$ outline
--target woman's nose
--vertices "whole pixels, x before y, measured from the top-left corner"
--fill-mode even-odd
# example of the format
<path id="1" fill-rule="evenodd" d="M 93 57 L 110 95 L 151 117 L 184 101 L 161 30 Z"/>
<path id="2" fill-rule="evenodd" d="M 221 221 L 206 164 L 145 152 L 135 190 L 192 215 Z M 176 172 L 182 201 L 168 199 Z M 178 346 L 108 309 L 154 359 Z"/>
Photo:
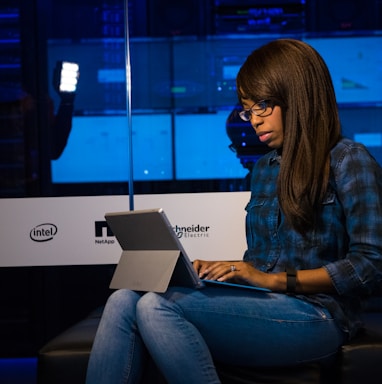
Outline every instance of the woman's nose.
<path id="1" fill-rule="evenodd" d="M 262 118 L 261 117 L 256 115 L 253 113 L 252 112 L 250 121 L 252 126 L 255 130 L 256 130 L 259 125 L 261 124 L 262 120 Z"/>

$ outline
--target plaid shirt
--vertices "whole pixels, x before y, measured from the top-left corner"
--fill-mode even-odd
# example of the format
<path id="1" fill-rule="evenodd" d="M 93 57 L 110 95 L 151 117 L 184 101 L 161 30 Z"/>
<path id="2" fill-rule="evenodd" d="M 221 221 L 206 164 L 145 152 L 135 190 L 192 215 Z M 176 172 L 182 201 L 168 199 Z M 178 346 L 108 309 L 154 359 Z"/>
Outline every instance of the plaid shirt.
<path id="1" fill-rule="evenodd" d="M 259 270 L 270 273 L 284 271 L 287 265 L 299 270 L 324 267 L 328 272 L 336 290 L 336 294 L 297 295 L 297 297 L 327 307 L 343 330 L 353 336 L 361 324 L 359 317 L 363 298 L 371 293 L 382 281 L 382 169 L 362 144 L 344 138 L 331 150 L 331 175 L 326 195 L 322 203 L 322 208 L 318 224 L 304 238 L 287 224 L 279 207 L 277 195 L 277 180 L 281 158 L 276 151 L 272 151 L 260 159 L 253 167 L 251 185 L 251 198 L 247 206 L 246 228 L 248 248 L 243 259 L 249 261 Z"/>

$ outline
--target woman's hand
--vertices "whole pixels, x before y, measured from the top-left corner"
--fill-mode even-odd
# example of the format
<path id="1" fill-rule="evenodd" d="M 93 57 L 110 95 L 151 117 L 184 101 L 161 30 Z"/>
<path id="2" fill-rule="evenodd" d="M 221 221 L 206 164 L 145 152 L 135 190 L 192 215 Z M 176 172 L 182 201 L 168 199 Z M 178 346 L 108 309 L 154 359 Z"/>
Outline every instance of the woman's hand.
<path id="1" fill-rule="evenodd" d="M 276 292 L 286 292 L 287 278 L 285 272 L 267 273 L 261 271 L 257 269 L 250 263 L 242 261 L 215 261 L 195 260 L 193 264 L 196 271 L 201 279 L 224 281 L 228 281 L 245 284 L 253 285 L 269 289 Z M 336 292 L 328 272 L 322 267 L 317 269 L 307 270 L 301 270 L 297 271 L 296 282 L 296 293 L 313 294 L 311 293 Z"/>
<path id="2" fill-rule="evenodd" d="M 242 261 L 215 261 L 195 260 L 193 264 L 196 271 L 201 279 L 223 281 L 228 281 L 265 287 L 266 282 L 271 276 L 256 269 L 250 263 Z"/>

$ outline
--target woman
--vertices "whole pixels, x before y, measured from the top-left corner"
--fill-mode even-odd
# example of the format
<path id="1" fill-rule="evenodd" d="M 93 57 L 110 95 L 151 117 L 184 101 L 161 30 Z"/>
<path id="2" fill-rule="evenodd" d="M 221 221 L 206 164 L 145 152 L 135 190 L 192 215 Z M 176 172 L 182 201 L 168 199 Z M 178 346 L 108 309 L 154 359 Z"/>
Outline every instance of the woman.
<path id="1" fill-rule="evenodd" d="M 251 123 L 260 140 L 273 150 L 255 164 L 252 173 L 250 202 L 247 206 L 246 224 L 248 248 L 241 262 L 195 260 L 194 267 L 202 278 L 237 281 L 269 288 L 271 293 L 211 287 L 198 290 L 173 286 L 164 294 L 147 293 L 142 294 L 125 290 L 116 291 L 109 299 L 95 341 L 89 364 L 87 383 L 138 383 L 147 355 L 151 356 L 169 383 L 220 383 L 213 361 L 252 366 L 282 366 L 329 359 L 336 354 L 339 347 L 355 335 L 360 326 L 359 314 L 363 297 L 370 294 L 382 279 L 382 170 L 363 146 L 341 137 L 339 120 L 333 86 L 327 67 L 316 51 L 301 41 L 285 39 L 272 42 L 254 51 L 244 63 L 237 77 L 238 96 L 243 108 L 239 116 Z"/>

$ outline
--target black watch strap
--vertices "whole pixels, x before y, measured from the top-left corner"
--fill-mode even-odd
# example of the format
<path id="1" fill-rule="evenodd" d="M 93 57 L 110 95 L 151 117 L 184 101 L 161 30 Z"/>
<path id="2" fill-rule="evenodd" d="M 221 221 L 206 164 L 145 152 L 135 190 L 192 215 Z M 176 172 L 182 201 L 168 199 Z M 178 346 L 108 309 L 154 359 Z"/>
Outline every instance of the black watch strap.
<path id="1" fill-rule="evenodd" d="M 295 269 L 291 268 L 286 268 L 287 280 L 287 284 L 286 291 L 289 293 L 294 293 L 296 290 L 296 278 L 297 272 Z"/>

